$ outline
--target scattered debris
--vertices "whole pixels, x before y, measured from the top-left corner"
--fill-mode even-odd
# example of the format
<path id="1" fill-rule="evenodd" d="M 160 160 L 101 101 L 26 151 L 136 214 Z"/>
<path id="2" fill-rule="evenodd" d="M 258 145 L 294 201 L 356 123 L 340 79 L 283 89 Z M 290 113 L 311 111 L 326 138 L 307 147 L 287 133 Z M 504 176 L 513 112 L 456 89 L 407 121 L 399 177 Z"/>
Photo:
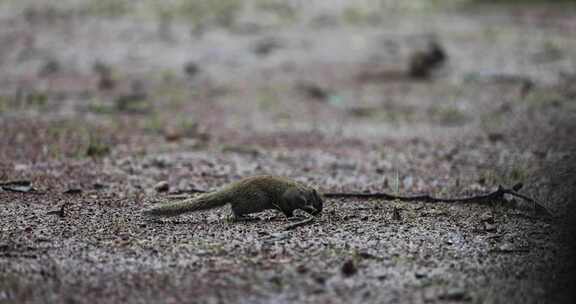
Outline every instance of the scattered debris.
<path id="1" fill-rule="evenodd" d="M 131 85 L 131 92 L 129 93 L 118 96 L 115 100 L 115 106 L 117 111 L 127 113 L 139 114 L 143 114 L 147 113 L 151 111 L 151 106 L 148 100 L 148 95 L 145 89 L 145 86 L 143 82 L 138 80 L 134 80 Z"/>
<path id="2" fill-rule="evenodd" d="M 374 255 L 366 251 L 363 250 L 356 253 L 357 256 L 363 259 L 380 259 L 380 257 Z"/>
<path id="3" fill-rule="evenodd" d="M 271 54 L 273 52 L 282 47 L 282 44 L 278 39 L 269 37 L 257 41 L 252 48 L 252 50 L 256 55 L 261 56 L 267 56 Z"/>
<path id="4" fill-rule="evenodd" d="M 331 94 L 330 93 L 327 89 L 321 87 L 316 84 L 311 83 L 307 82 L 300 82 L 296 87 L 296 89 L 306 96 L 308 98 L 316 100 L 325 100 L 329 98 Z"/>
<path id="5" fill-rule="evenodd" d="M 169 183 L 166 181 L 160 181 L 154 186 L 154 190 L 157 192 L 168 192 L 170 189 Z"/>
<path id="6" fill-rule="evenodd" d="M 496 73 L 481 73 L 477 74 L 472 74 L 465 77 L 467 81 L 471 81 L 481 83 L 498 85 L 509 86 L 513 86 L 518 87 L 518 94 L 521 99 L 525 98 L 537 85 L 535 81 L 531 78 L 527 76 L 523 75 L 512 74 Z"/>
<path id="7" fill-rule="evenodd" d="M 102 157 L 110 153 L 111 149 L 110 145 L 109 145 L 101 140 L 95 139 L 91 139 L 91 141 L 88 146 L 86 150 L 86 156 L 91 157 Z"/>
<path id="8" fill-rule="evenodd" d="M 487 234 L 485 238 L 488 239 L 501 239 L 504 235 L 505 234 L 493 233 L 489 233 L 491 234 Z"/>
<path id="9" fill-rule="evenodd" d="M 222 147 L 222 152 L 230 152 L 234 153 L 250 155 L 250 156 L 255 157 L 259 156 L 261 153 L 259 149 L 255 147 L 251 146 L 243 145 L 226 145 Z"/>
<path id="10" fill-rule="evenodd" d="M 0 184 L 0 188 L 6 191 L 17 192 L 24 193 L 37 192 L 37 191 L 32 185 L 31 181 L 23 180 L 19 180 L 21 181 L 12 181 L 1 183 Z"/>
<path id="11" fill-rule="evenodd" d="M 527 247 L 519 247 L 515 245 L 509 243 L 505 243 L 491 250 L 490 251 L 490 252 L 497 253 L 526 253 L 530 251 L 531 250 Z"/>
<path id="12" fill-rule="evenodd" d="M 420 217 L 439 217 L 443 216 L 446 217 L 450 215 L 450 213 L 444 210 L 432 210 L 428 211 L 424 211 L 420 212 Z"/>
<path id="13" fill-rule="evenodd" d="M 292 237 L 290 233 L 284 232 L 281 232 L 277 233 L 273 233 L 269 236 L 263 239 L 262 242 L 265 244 L 273 244 L 277 242 L 289 239 Z"/>
<path id="14" fill-rule="evenodd" d="M 39 70 L 38 72 L 38 76 L 41 77 L 46 77 L 51 76 L 61 71 L 61 66 L 59 62 L 57 60 L 53 59 L 48 59 L 42 66 Z"/>
<path id="15" fill-rule="evenodd" d="M 171 159 L 164 157 L 159 156 L 157 157 L 150 158 L 148 163 L 146 164 L 148 165 L 155 168 L 164 169 L 171 167 L 173 165 L 173 161 Z"/>
<path id="16" fill-rule="evenodd" d="M 566 54 L 561 49 L 554 45 L 545 45 L 543 48 L 531 55 L 531 60 L 537 63 L 548 63 L 558 61 L 564 59 Z"/>
<path id="17" fill-rule="evenodd" d="M 68 194 L 73 195 L 80 194 L 84 191 L 82 189 L 76 188 L 70 188 L 63 192 L 63 194 Z"/>
<path id="18" fill-rule="evenodd" d="M 497 231 L 497 226 L 495 224 L 487 222 L 484 222 L 484 230 L 488 232 L 493 232 Z"/>
<path id="19" fill-rule="evenodd" d="M 98 89 L 106 91 L 114 89 L 116 86 L 116 82 L 112 76 L 112 70 L 110 66 L 100 61 L 96 61 L 92 67 L 93 72 L 99 77 L 98 82 Z"/>
<path id="20" fill-rule="evenodd" d="M 176 142 L 180 140 L 183 136 L 182 132 L 176 128 L 170 127 L 168 127 L 163 130 L 164 139 L 168 142 Z"/>
<path id="21" fill-rule="evenodd" d="M 439 300 L 452 301 L 469 301 L 472 299 L 464 289 L 458 288 L 449 288 L 439 295 L 438 298 Z"/>
<path id="22" fill-rule="evenodd" d="M 480 220 L 483 222 L 494 223 L 494 218 L 492 212 L 488 211 L 480 215 Z"/>
<path id="23" fill-rule="evenodd" d="M 312 277 L 315 282 L 320 285 L 325 285 L 327 280 L 327 279 L 326 275 L 320 274 L 313 274 Z"/>
<path id="24" fill-rule="evenodd" d="M 488 140 L 491 142 L 500 142 L 504 141 L 505 137 L 505 135 L 501 133 L 492 132 L 487 134 Z"/>
<path id="25" fill-rule="evenodd" d="M 415 278 L 420 279 L 425 278 L 429 275 L 426 272 L 422 271 L 416 271 L 414 274 Z"/>
<path id="26" fill-rule="evenodd" d="M 200 71 L 200 69 L 197 63 L 191 61 L 189 62 L 188 62 L 184 65 L 183 70 L 186 75 L 191 78 L 195 77 Z"/>
<path id="27" fill-rule="evenodd" d="M 64 218 L 66 215 L 66 213 L 65 213 L 67 205 L 69 205 L 69 203 L 67 202 L 63 204 L 62 204 L 60 208 L 60 209 L 47 212 L 47 215 L 56 215 L 60 217 L 60 218 Z"/>
<path id="28" fill-rule="evenodd" d="M 393 82 L 391 83 L 398 82 L 405 82 L 408 78 L 405 70 L 399 70 L 385 69 L 381 68 L 374 70 L 372 68 L 362 71 L 355 76 L 356 81 L 360 83 L 372 83 Z"/>
<path id="29" fill-rule="evenodd" d="M 304 220 L 288 225 L 283 229 L 286 230 L 291 230 L 301 226 L 309 225 L 315 221 L 315 218 L 313 217 L 309 217 Z"/>
<path id="30" fill-rule="evenodd" d="M 305 264 L 301 264 L 296 267 L 296 272 L 300 274 L 305 274 L 309 272 L 309 270 L 306 266 Z"/>
<path id="31" fill-rule="evenodd" d="M 375 114 L 378 109 L 374 107 L 356 106 L 354 106 L 347 109 L 347 112 L 356 117 L 369 117 Z"/>
<path id="32" fill-rule="evenodd" d="M 96 182 L 93 184 L 93 188 L 96 190 L 101 190 L 107 188 L 108 186 L 100 182 Z"/>
<path id="33" fill-rule="evenodd" d="M 396 207 L 394 207 L 393 210 L 392 215 L 392 219 L 396 221 L 400 221 L 402 218 L 401 219 L 400 209 Z"/>
<path id="34" fill-rule="evenodd" d="M 354 214 L 347 214 L 349 215 L 345 215 L 342 219 L 342 220 L 347 221 L 351 219 L 357 218 L 358 216 Z"/>
<path id="35" fill-rule="evenodd" d="M 440 67 L 446 62 L 447 58 L 446 52 L 445 52 L 443 47 L 437 42 L 431 41 L 426 49 L 417 51 L 410 56 L 409 63 L 408 73 L 410 77 L 417 79 L 425 79 L 430 77 L 433 71 L 434 71 Z"/>
<path id="36" fill-rule="evenodd" d="M 37 259 L 40 254 L 44 254 L 46 250 L 35 247 L 29 246 L 23 246 L 20 244 L 13 244 L 8 243 L 4 244 L 0 244 L 0 257 L 7 258 L 24 258 Z"/>
<path id="37" fill-rule="evenodd" d="M 353 259 L 349 259 L 342 265 L 341 269 L 341 273 L 342 273 L 344 277 L 350 277 L 356 274 L 358 271 L 357 267 Z"/>

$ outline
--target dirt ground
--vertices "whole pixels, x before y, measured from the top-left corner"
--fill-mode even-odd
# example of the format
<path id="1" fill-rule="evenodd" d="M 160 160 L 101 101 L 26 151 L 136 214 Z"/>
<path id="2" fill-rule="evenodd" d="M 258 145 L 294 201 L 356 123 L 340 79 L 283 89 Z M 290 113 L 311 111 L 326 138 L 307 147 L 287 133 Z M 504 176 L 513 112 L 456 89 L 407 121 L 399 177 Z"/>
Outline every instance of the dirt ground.
<path id="1" fill-rule="evenodd" d="M 31 185 L 0 185 L 0 303 L 432 303 L 455 302 L 488 303 L 570 303 L 574 283 L 572 208 L 576 187 L 575 148 L 576 99 L 576 5 L 569 1 L 520 5 L 486 4 L 481 1 L 275 1 L 271 0 L 165 1 L 26 1 L 3 1 L 0 6 L 0 182 L 29 181 Z M 523 182 L 522 193 L 538 200 L 553 216 L 542 215 L 530 204 L 514 198 L 487 204 L 407 203 L 378 200 L 328 199 L 322 215 L 313 224 L 286 231 L 287 220 L 275 212 L 260 213 L 258 222 L 231 222 L 227 208 L 153 221 L 142 218 L 140 211 L 192 189 L 212 190 L 242 177 L 261 174 L 283 175 L 318 187 L 325 192 L 382 192 L 457 197 L 484 193 Z M 436 41 L 447 53 L 447 61 L 427 78 L 415 78 L 405 73 L 411 56 L 431 41 Z"/>

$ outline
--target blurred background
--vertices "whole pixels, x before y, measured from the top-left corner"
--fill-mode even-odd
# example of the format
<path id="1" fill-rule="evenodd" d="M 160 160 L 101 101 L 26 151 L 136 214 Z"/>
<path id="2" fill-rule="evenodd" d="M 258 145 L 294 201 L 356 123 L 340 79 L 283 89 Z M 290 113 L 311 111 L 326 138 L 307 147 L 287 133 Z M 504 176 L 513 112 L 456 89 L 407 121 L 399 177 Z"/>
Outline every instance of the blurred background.
<path id="1" fill-rule="evenodd" d="M 570 1 L 394 1 L 390 0 L 330 1 L 219 0 L 215 1 L 132 1 L 112 0 L 14 1 L 4 0 L 0 5 L 0 123 L 2 127 L 2 146 L 27 144 L 6 157 L 42 159 L 65 155 L 106 153 L 108 144 L 127 144 L 140 140 L 165 141 L 199 145 L 209 142 L 230 143 L 234 141 L 275 140 L 278 134 L 355 138 L 371 141 L 386 138 L 451 138 L 467 130 L 495 137 L 515 119 L 509 114 L 518 107 L 540 107 L 558 103 L 564 92 L 558 91 L 573 83 L 576 63 L 574 3 Z"/>

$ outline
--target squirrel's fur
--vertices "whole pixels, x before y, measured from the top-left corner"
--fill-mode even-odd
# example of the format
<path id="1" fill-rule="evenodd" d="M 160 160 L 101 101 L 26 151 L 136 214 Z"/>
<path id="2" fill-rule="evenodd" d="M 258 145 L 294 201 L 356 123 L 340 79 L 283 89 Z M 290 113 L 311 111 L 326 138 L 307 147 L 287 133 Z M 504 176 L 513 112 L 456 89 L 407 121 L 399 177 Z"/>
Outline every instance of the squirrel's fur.
<path id="1" fill-rule="evenodd" d="M 293 210 L 300 209 L 312 215 L 318 214 L 322 211 L 323 199 L 316 189 L 292 180 L 282 177 L 265 175 L 245 178 L 230 184 L 215 192 L 206 193 L 196 198 L 188 199 L 183 201 L 165 204 L 151 209 L 145 210 L 142 214 L 152 217 L 163 217 L 176 216 L 185 213 L 211 209 L 230 204 L 234 217 L 241 218 L 248 214 L 259 212 L 269 209 L 279 210 L 288 218 L 293 217 Z"/>

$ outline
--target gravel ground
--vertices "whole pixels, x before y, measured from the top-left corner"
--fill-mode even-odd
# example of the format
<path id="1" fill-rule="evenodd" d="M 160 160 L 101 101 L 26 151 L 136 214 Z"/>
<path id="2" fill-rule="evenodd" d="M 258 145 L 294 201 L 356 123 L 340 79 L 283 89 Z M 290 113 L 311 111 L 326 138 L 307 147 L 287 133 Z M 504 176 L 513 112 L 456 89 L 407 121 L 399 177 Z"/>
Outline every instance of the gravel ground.
<path id="1" fill-rule="evenodd" d="M 152 1 L 4 1 L 0 10 L 0 182 L 29 181 L 32 186 L 0 187 L 0 303 L 432 303 L 455 302 L 490 303 L 570 303 L 573 286 L 573 202 L 576 177 L 573 131 L 576 114 L 576 38 L 576 7 L 572 3 L 516 5 L 481 5 L 463 1 L 354 1 L 307 2 L 301 1 L 170 1 L 160 7 Z M 553 215 L 541 215 L 531 204 L 515 199 L 479 204 L 458 204 L 349 199 L 328 199 L 323 214 L 311 224 L 286 231 L 287 220 L 275 212 L 260 213 L 257 221 L 232 222 L 228 208 L 151 221 L 140 216 L 141 210 L 193 189 L 213 190 L 239 178 L 259 174 L 287 176 L 318 187 L 323 192 L 381 192 L 459 197 L 484 193 L 523 182 L 521 192 L 540 201 Z M 427 79 L 414 79 L 405 72 L 411 57 L 434 39 L 447 53 L 447 62 Z M 156 191 L 161 182 L 168 191 Z"/>

